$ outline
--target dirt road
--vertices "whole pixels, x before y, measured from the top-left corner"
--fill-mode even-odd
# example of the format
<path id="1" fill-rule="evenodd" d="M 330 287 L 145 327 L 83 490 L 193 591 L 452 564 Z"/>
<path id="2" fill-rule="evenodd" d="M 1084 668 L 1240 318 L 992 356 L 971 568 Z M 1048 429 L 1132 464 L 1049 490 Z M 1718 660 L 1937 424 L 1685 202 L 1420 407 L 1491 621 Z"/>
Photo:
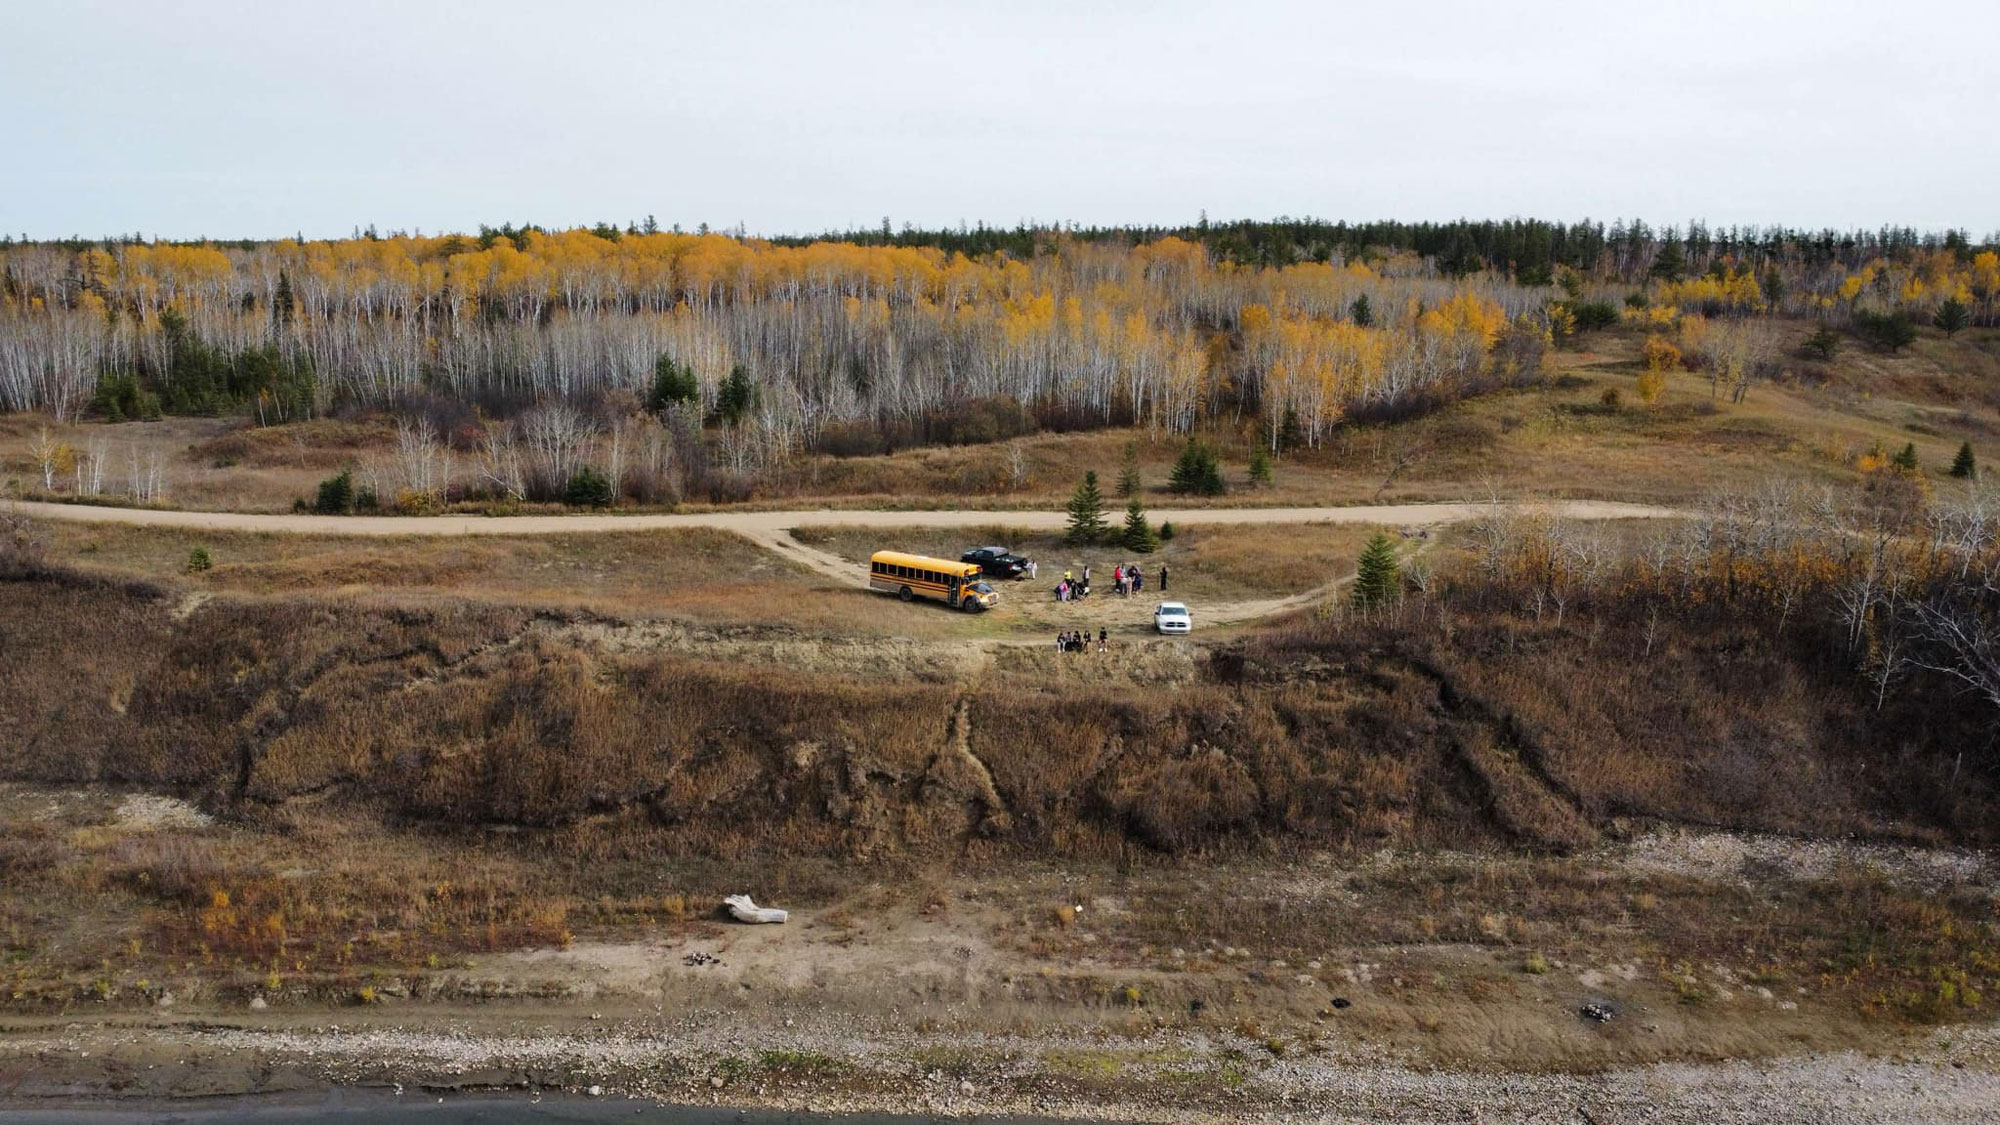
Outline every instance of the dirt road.
<path id="1" fill-rule="evenodd" d="M 1041 530 L 1065 527 L 1066 515 L 1062 510 L 852 510 L 732 511 L 689 513 L 539 515 L 506 517 L 459 515 L 420 517 L 234 513 L 120 508 L 90 505 L 0 501 L 0 511 L 46 519 L 191 529 L 371 536 L 440 535 L 541 535 L 604 531 L 639 531 L 698 527 L 728 530 L 761 538 L 808 526 L 923 527 L 1005 526 Z M 1154 509 L 1150 518 L 1188 526 L 1287 523 L 1366 523 L 1420 527 L 1463 521 L 1492 510 L 1490 503 L 1461 502 L 1419 504 L 1273 508 Z M 1685 514 L 1677 509 L 1604 501 L 1553 501 L 1527 503 L 1530 509 L 1583 519 L 1670 518 Z"/>
<path id="2" fill-rule="evenodd" d="M 1003 527 L 1045 530 L 1064 528 L 1068 516 L 1062 510 L 841 510 L 729 511 L 686 513 L 539 515 L 506 517 L 455 515 L 421 517 L 235 513 L 121 508 L 106 506 L 0 501 L 0 511 L 45 519 L 187 529 L 386 537 L 403 536 L 548 535 L 588 532 L 706 528 L 733 531 L 780 555 L 844 585 L 867 586 L 852 562 L 797 541 L 789 532 L 801 527 Z M 1417 504 L 1263 508 L 1156 509 L 1148 513 L 1156 523 L 1169 521 L 1182 526 L 1262 524 L 1377 524 L 1408 527 L 1434 526 L 1469 520 L 1492 511 L 1491 503 L 1458 502 Z M 1671 508 L 1605 501 L 1548 501 L 1523 504 L 1528 509 L 1578 519 L 1670 519 L 1686 513 Z M 1212 607 L 1210 620 L 1247 620 L 1310 603 L 1339 585 L 1335 583 L 1294 596 Z"/>

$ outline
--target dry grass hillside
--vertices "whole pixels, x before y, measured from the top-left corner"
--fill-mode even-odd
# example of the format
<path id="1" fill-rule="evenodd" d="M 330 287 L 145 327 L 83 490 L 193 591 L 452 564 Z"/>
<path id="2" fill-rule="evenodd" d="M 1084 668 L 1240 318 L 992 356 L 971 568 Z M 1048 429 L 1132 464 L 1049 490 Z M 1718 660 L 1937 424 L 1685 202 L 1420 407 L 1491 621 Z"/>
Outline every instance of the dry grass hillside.
<path id="1" fill-rule="evenodd" d="M 1636 391 L 1644 334 L 1628 328 L 1588 334 L 1547 357 L 1543 383 L 1462 400 L 1411 420 L 1339 427 L 1319 449 L 1301 449 L 1278 460 L 1271 486 L 1251 487 L 1247 467 L 1257 421 L 1219 422 L 1202 435 L 1220 447 L 1231 491 L 1216 503 L 1285 505 L 1463 498 L 1476 495 L 1561 495 L 1660 502 L 1689 499 L 1707 489 L 1758 479 L 1774 469 L 1823 480 L 1852 480 L 1857 459 L 1879 444 L 1892 452 L 1910 441 L 1929 470 L 1941 473 L 1962 441 L 2000 458 L 2000 332 L 1976 328 L 1949 339 L 1929 328 L 1905 351 L 1889 355 L 1849 339 L 1829 361 L 1802 349 L 1809 323 L 1776 321 L 1778 378 L 1754 384 L 1740 403 L 1698 370 L 1671 373 L 1659 404 L 1645 406 Z M 1102 430 L 1033 435 L 999 443 L 910 448 L 886 455 L 800 454 L 768 469 L 731 496 L 764 505 L 1049 507 L 1059 504 L 1086 470 L 1098 470 L 1108 488 L 1133 445 L 1150 501 L 1162 502 L 1179 439 L 1146 431 Z M 99 448 L 107 455 L 107 491 L 122 493 L 132 456 L 161 456 L 169 503 L 194 509 L 284 511 L 337 469 L 353 465 L 365 479 L 395 480 L 395 428 L 388 416 L 376 414 L 259 428 L 231 419 L 176 418 L 161 422 L 48 427 L 78 449 Z M 29 448 L 47 420 L 19 414 L 0 419 L 0 484 L 23 495 L 43 492 Z M 472 474 L 478 451 L 469 445 L 455 457 L 460 474 Z"/>
<path id="2" fill-rule="evenodd" d="M 1975 1016 L 1981 982 L 1999 970 L 1989 896 L 1840 871 L 1746 884 L 1587 859 L 1669 827 L 1895 843 L 1990 845 L 1998 801 L 1984 773 L 1954 775 L 1949 756 L 1979 725 L 1921 692 L 1877 714 L 1850 681 L 1740 623 L 1690 622 L 1656 645 L 1635 621 L 1579 613 L 1562 625 L 1507 613 L 1316 617 L 1203 650 L 1170 643 L 1122 648 L 1117 659 L 916 639 L 816 638 L 492 601 L 223 592 L 196 604 L 153 583 L 56 570 L 5 582 L 0 625 L 10 656 L 0 673 L 0 775 L 19 814 L 0 819 L 0 932 L 16 1011 L 141 1002 L 170 980 L 183 997 L 287 996 L 292 1003 L 466 995 L 469 967 L 514 949 L 699 938 L 706 904 L 746 885 L 804 911 L 815 935 L 870 934 L 881 911 L 942 920 L 1039 986 L 1004 1019 L 1105 1019 L 1151 1002 L 1293 1034 L 1325 1017 L 1323 1002 L 1234 963 L 1242 945 L 1278 962 L 1362 964 L 1328 985 L 1363 996 L 1368 1034 L 1461 1061 L 1491 1050 L 1409 1026 L 1476 1026 L 1543 989 L 1521 960 L 1651 965 L 1620 994 L 1673 1011 L 1673 1032 L 1632 1056 L 1560 1029 L 1516 1030 L 1505 1059 L 1670 1057 L 1728 1042 L 1749 1053 L 1859 1041 L 1869 1027 Z M 1813 1018 L 1779 1035 L 1717 1000 L 1743 978 L 1810 985 Z M 1122 903 L 1083 929 L 1050 902 Z M 1314 870 L 1350 872 L 1318 891 Z"/>

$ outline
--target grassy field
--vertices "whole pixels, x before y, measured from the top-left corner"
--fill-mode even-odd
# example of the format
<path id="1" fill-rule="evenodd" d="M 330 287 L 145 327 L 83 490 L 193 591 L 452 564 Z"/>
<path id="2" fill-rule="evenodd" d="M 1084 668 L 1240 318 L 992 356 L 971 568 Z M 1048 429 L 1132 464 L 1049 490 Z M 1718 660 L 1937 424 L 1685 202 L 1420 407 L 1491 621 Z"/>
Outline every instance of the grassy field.
<path id="1" fill-rule="evenodd" d="M 1140 599 L 1149 605 L 1158 600 L 1158 576 L 1163 565 L 1169 572 L 1168 596 L 1200 602 L 1234 602 L 1299 594 L 1352 575 L 1361 547 L 1378 528 L 1365 525 L 1298 525 L 1186 526 L 1152 554 L 1139 554 L 1118 546 L 1070 546 L 1061 533 L 996 526 L 968 529 L 815 527 L 796 529 L 793 536 L 863 566 L 874 550 L 895 550 L 953 559 L 974 546 L 1001 545 L 1038 562 L 1036 582 L 1000 582 L 999 589 L 1017 598 L 1047 600 L 1066 569 L 1080 578 L 1085 566 L 1090 566 L 1094 594 L 1115 596 L 1112 568 L 1130 562 L 1140 566 L 1148 581 Z"/>

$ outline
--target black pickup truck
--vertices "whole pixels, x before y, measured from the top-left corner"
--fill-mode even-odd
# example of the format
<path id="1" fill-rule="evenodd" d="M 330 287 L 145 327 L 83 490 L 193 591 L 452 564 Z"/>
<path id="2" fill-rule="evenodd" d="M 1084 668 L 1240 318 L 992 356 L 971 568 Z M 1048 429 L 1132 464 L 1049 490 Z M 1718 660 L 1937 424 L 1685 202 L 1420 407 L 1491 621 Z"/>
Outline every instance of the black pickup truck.
<path id="1" fill-rule="evenodd" d="M 978 564 L 985 576 L 1010 579 L 1021 579 L 1028 576 L 1030 564 L 1028 559 L 1011 553 L 1002 547 L 990 546 L 969 550 L 961 556 L 961 562 Z"/>

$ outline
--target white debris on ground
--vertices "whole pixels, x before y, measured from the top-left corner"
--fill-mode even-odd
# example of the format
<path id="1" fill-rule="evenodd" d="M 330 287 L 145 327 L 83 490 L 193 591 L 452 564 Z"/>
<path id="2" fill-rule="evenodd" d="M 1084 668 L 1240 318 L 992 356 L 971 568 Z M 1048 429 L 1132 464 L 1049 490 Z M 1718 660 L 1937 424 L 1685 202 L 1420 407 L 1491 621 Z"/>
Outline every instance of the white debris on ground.
<path id="1" fill-rule="evenodd" d="M 1803 880 L 1826 880 L 1846 872 L 1872 873 L 1897 883 L 1928 889 L 1971 884 L 1995 884 L 2000 878 L 1983 855 L 1967 850 L 1888 844 L 1802 840 L 1777 836 L 1667 829 L 1647 835 L 1612 851 L 1612 858 L 1630 870 L 1644 873 L 1680 875 L 1712 880 L 1749 882 L 1752 875 Z"/>
<path id="2" fill-rule="evenodd" d="M 119 827 L 137 829 L 188 828 L 201 828 L 213 825 L 213 819 L 185 801 L 170 797 L 148 794 L 129 794 L 121 801 L 115 812 L 115 822 Z"/>
<path id="3" fill-rule="evenodd" d="M 784 910 L 757 906 L 750 896 L 745 893 L 726 897 L 724 903 L 732 917 L 741 922 L 756 924 L 781 924 L 788 921 L 788 912 Z"/>

